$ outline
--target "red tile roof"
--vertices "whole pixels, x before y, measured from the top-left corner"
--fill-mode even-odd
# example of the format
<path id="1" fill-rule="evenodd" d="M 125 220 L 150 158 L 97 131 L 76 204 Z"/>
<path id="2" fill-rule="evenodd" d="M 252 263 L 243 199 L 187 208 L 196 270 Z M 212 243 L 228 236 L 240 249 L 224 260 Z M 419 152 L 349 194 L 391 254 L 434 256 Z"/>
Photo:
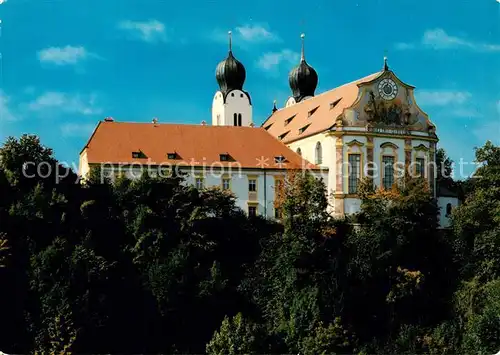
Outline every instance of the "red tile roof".
<path id="1" fill-rule="evenodd" d="M 358 96 L 358 85 L 372 81 L 384 73 L 378 72 L 355 81 L 341 86 L 300 102 L 289 107 L 280 109 L 272 114 L 262 125 L 270 134 L 286 143 L 289 143 L 308 136 L 322 132 L 334 126 L 336 118 L 343 113 L 344 109 L 350 107 L 356 100 Z"/>
<path id="2" fill-rule="evenodd" d="M 99 123 L 82 152 L 86 152 L 88 163 L 93 164 L 111 163 L 118 164 L 131 164 L 136 163 L 157 165 L 162 164 L 198 166 L 230 166 L 246 168 L 285 169 L 294 168 L 300 168 L 317 169 L 318 167 L 304 160 L 296 153 L 277 140 L 261 127 L 243 127 L 177 124 L 143 123 L 135 123 L 104 121 Z M 281 164 L 275 162 L 275 157 L 284 156 L 286 162 Z M 133 158 L 132 152 L 141 152 L 145 158 Z M 221 161 L 220 154 L 229 154 L 229 161 Z M 168 153 L 177 153 L 178 159 L 168 159 Z"/>

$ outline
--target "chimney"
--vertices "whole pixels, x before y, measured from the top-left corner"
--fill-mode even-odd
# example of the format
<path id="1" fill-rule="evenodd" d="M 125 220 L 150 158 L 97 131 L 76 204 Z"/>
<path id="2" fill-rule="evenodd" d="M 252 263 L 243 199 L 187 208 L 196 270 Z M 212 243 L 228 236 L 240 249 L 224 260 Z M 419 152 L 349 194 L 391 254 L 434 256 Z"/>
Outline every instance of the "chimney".
<path id="1" fill-rule="evenodd" d="M 206 121 L 204 119 L 201 123 L 202 126 L 205 126 L 206 125 Z"/>
<path id="2" fill-rule="evenodd" d="M 158 118 L 154 117 L 152 120 L 152 122 L 153 124 L 157 124 L 158 122 Z"/>

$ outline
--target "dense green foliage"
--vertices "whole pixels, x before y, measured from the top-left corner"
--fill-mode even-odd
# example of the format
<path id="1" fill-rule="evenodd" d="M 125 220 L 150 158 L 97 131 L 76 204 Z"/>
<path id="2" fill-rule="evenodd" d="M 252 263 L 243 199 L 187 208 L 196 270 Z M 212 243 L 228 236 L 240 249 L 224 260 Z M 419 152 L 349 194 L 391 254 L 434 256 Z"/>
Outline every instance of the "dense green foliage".
<path id="1" fill-rule="evenodd" d="M 77 175 L 58 164 L 51 151 L 32 136 L 9 139 L 0 149 L 0 350 L 9 353 L 195 353 L 223 354 L 276 353 L 324 354 L 367 353 L 409 354 L 455 354 L 459 353 L 492 354 L 500 350 L 500 154 L 500 148 L 488 142 L 475 153 L 482 165 L 474 178 L 464 182 L 464 203 L 452 213 L 452 230 L 438 230 L 436 201 L 432 199 L 425 181 L 406 179 L 389 191 L 374 191 L 367 182 L 362 183 L 362 210 L 354 220 L 332 218 L 329 213 L 325 185 L 308 174 L 294 173 L 286 180 L 279 201 L 283 217 L 281 222 L 249 217 L 235 205 L 234 196 L 218 189 L 199 190 L 183 183 L 183 175 L 155 178 L 146 176 L 134 181 L 119 177 L 114 183 L 100 181 L 100 172 L 94 169 L 87 184 L 79 184 Z M 451 163 L 442 150 L 438 153 L 448 170 L 438 178 L 451 186 Z"/>

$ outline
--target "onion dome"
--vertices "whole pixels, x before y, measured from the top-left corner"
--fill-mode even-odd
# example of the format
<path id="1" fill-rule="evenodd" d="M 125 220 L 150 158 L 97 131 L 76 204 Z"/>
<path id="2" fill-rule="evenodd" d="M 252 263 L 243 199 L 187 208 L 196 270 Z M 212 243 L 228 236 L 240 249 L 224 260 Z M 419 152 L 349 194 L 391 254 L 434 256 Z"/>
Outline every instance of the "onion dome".
<path id="1" fill-rule="evenodd" d="M 231 32 L 229 32 L 229 53 L 227 58 L 222 61 L 217 65 L 216 72 L 216 79 L 220 88 L 221 92 L 225 94 L 233 90 L 242 90 L 246 77 L 246 71 L 242 63 L 237 60 L 234 56 L 232 52 L 231 36 Z"/>
<path id="2" fill-rule="evenodd" d="M 292 91 L 292 95 L 297 103 L 301 101 L 304 97 L 314 96 L 315 92 L 318 82 L 318 75 L 314 68 L 313 68 L 305 61 L 304 50 L 304 34 L 301 35 L 302 41 L 301 59 L 299 65 L 292 69 L 289 74 L 289 85 Z"/>

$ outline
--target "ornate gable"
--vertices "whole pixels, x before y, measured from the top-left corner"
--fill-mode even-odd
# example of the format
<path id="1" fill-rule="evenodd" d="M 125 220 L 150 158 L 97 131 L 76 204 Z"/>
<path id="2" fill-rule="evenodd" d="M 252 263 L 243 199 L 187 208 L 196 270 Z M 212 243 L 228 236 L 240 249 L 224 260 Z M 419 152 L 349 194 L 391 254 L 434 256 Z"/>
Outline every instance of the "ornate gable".
<path id="1" fill-rule="evenodd" d="M 434 135 L 435 133 L 435 127 L 429 119 L 427 114 L 421 110 L 415 102 L 414 93 L 414 87 L 403 82 L 390 70 L 385 70 L 378 76 L 371 81 L 358 84 L 359 91 L 357 100 L 350 107 L 345 109 L 341 117 L 342 125 L 356 127 L 400 129 L 425 132 Z"/>

